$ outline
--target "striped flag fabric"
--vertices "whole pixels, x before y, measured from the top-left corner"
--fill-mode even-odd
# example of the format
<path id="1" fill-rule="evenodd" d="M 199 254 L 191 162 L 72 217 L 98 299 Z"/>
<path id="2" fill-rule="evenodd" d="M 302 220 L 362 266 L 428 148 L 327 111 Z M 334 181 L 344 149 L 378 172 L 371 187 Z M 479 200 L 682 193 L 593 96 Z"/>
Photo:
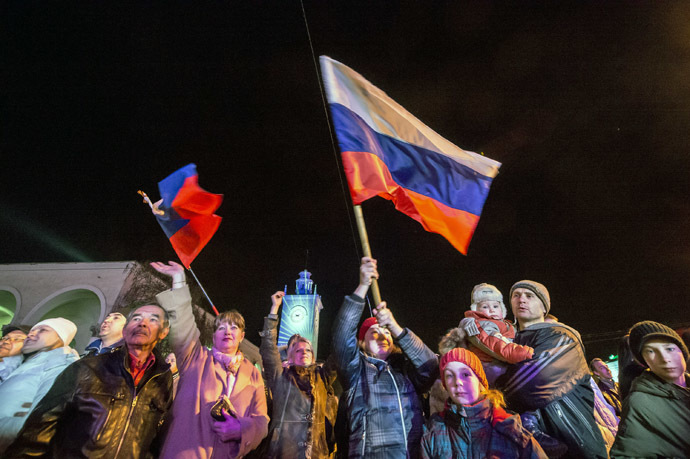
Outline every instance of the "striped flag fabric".
<path id="1" fill-rule="evenodd" d="M 162 201 L 158 208 L 164 214 L 156 216 L 161 227 L 170 241 L 182 264 L 187 268 L 210 240 L 217 230 L 222 218 L 214 213 L 222 202 L 223 196 L 205 191 L 198 184 L 198 176 L 195 164 L 189 164 L 173 173 L 158 183 L 160 194 Z"/>
<path id="2" fill-rule="evenodd" d="M 473 152 L 461 149 L 438 134 L 420 121 L 392 99 L 352 69 L 326 56 L 320 56 L 320 64 L 327 96 L 353 203 L 357 205 L 374 196 L 380 196 L 393 202 L 398 210 L 421 223 L 425 230 L 443 235 L 460 253 L 466 254 L 492 182 L 498 173 L 501 163 Z"/>

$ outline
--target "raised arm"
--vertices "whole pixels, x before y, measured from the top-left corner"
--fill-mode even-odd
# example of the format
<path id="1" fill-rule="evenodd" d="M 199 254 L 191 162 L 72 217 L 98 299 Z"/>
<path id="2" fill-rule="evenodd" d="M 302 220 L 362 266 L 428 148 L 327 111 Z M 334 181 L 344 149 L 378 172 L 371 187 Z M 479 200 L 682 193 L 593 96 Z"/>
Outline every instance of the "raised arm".
<path id="1" fill-rule="evenodd" d="M 272 388 L 275 381 L 282 373 L 282 363 L 277 345 L 278 312 L 285 292 L 277 291 L 271 297 L 272 304 L 268 315 L 264 320 L 264 327 L 260 334 L 261 338 L 260 351 L 263 363 L 264 371 L 264 376 L 270 388 Z"/>
<path id="2" fill-rule="evenodd" d="M 365 303 L 364 299 L 374 278 L 378 279 L 376 260 L 364 256 L 361 262 L 360 268 L 359 283 L 353 294 L 346 296 L 343 304 L 338 312 L 334 322 L 332 344 L 333 356 L 337 370 L 343 378 L 346 389 L 350 387 L 359 370 L 359 353 L 357 343 L 356 328 L 363 311 Z"/>
<path id="3" fill-rule="evenodd" d="M 385 302 L 382 302 L 374 311 L 379 324 L 388 328 L 394 340 L 399 346 L 410 362 L 408 375 L 415 386 L 419 391 L 424 392 L 431 388 L 439 373 L 437 355 L 423 343 L 421 339 L 415 335 L 412 331 L 399 325 Z"/>
<path id="4" fill-rule="evenodd" d="M 172 278 L 172 289 L 159 293 L 156 297 L 159 303 L 168 313 L 170 317 L 170 341 L 177 360 L 179 370 L 182 375 L 192 361 L 192 355 L 195 349 L 201 346 L 199 340 L 200 333 L 196 325 L 193 313 L 190 292 L 185 280 L 184 268 L 178 263 L 171 261 L 167 264 L 158 262 L 151 263 L 151 266 L 159 272 Z"/>

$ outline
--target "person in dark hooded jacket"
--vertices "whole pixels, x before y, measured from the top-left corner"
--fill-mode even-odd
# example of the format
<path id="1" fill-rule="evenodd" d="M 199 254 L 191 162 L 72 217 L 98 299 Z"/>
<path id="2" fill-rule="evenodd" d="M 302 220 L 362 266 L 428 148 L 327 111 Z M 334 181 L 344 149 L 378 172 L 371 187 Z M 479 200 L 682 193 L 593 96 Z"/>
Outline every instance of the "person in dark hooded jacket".
<path id="1" fill-rule="evenodd" d="M 611 451 L 611 457 L 690 457 L 690 376 L 687 371 L 688 349 L 675 331 L 659 322 L 645 321 L 635 324 L 630 331 L 630 347 L 637 360 L 644 363 L 647 369 L 633 381 L 630 393 L 624 402 L 622 415 L 617 437 Z"/>

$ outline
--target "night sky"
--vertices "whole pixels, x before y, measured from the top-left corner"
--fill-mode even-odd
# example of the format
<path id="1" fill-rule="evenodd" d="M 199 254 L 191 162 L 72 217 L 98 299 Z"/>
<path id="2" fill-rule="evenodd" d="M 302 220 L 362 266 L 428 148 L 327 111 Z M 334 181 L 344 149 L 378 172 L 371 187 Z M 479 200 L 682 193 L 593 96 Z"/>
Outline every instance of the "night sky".
<path id="1" fill-rule="evenodd" d="M 435 350 L 438 337 L 462 318 L 475 283 L 492 282 L 507 295 L 511 285 L 522 278 L 540 281 L 549 288 L 554 315 L 583 333 L 589 358 L 616 353 L 616 337 L 640 319 L 653 319 L 672 325 L 687 323 L 690 294 L 690 34 L 690 5 L 684 2 L 365 2 L 305 1 L 303 6 L 295 0 L 268 2 L 0 2 L 0 233 L 0 263 L 148 260 L 176 259 L 168 240 L 136 192 L 139 188 L 158 200 L 157 182 L 186 163 L 196 163 L 202 188 L 225 196 L 220 229 L 192 266 L 220 310 L 238 308 L 247 318 L 247 337 L 255 343 L 273 291 L 293 288 L 299 271 L 309 269 L 323 299 L 320 358 L 328 351 L 330 325 L 344 295 L 356 288 L 360 253 L 351 206 L 323 103 L 315 60 L 323 53 L 351 67 L 452 143 L 502 162 L 466 257 L 379 197 L 363 204 L 373 254 L 379 261 L 381 293 L 401 324 L 415 331 Z"/>

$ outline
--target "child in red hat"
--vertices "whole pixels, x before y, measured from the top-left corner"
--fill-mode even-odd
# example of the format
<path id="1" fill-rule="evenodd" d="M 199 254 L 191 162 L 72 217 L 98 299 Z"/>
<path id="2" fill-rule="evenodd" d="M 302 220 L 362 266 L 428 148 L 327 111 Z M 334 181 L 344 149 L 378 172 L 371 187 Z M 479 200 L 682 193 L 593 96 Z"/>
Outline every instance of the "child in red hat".
<path id="1" fill-rule="evenodd" d="M 489 388 L 486 376 L 479 358 L 471 351 L 461 348 L 455 348 L 443 356 L 440 363 L 441 379 L 449 394 L 444 411 L 433 415 L 426 426 L 422 439 L 422 458 L 470 457 L 533 458 L 546 458 L 547 456 L 528 430 L 523 427 L 519 416 L 510 414 L 504 410 L 503 396 L 500 392 Z"/>

